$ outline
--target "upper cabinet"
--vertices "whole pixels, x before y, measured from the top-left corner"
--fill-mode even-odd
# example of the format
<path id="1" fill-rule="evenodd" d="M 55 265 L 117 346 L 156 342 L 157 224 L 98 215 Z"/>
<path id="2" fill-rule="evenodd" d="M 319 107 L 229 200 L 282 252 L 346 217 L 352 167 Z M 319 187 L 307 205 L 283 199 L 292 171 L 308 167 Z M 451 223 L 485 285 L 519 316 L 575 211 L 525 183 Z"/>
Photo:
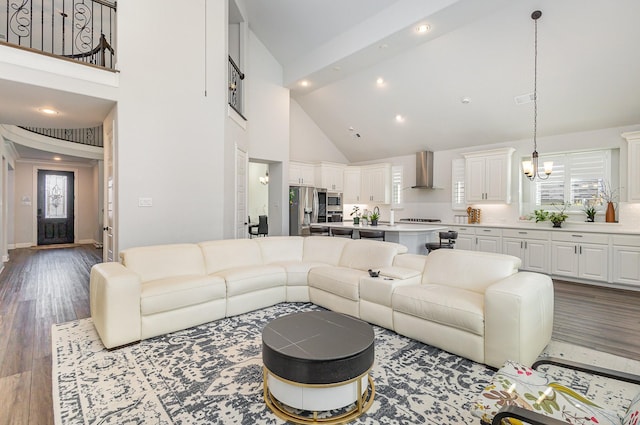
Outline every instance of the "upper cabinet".
<path id="1" fill-rule="evenodd" d="M 383 204 L 389 204 L 391 201 L 391 164 L 376 164 L 360 167 L 361 179 L 361 189 L 360 202 L 365 203 L 373 202 Z"/>
<path id="2" fill-rule="evenodd" d="M 349 166 L 344 170 L 343 179 L 343 204 L 355 204 L 360 203 L 361 191 L 361 172 L 360 167 L 356 166 Z"/>
<path id="3" fill-rule="evenodd" d="M 632 132 L 623 133 L 622 135 L 628 142 L 628 183 L 627 181 L 628 189 L 628 202 L 640 202 L 640 131 Z"/>
<path id="4" fill-rule="evenodd" d="M 516 149 L 510 148 L 476 152 L 463 154 L 465 158 L 465 194 L 467 203 L 511 203 L 511 166 L 513 153 Z"/>
<path id="5" fill-rule="evenodd" d="M 316 186 L 315 175 L 315 166 L 312 164 L 290 161 L 289 164 L 289 184 L 291 185 Z"/>
<path id="6" fill-rule="evenodd" d="M 317 171 L 316 182 L 319 182 L 318 186 L 322 188 L 326 188 L 328 192 L 343 192 L 344 188 L 344 174 L 346 166 L 342 164 L 326 163 L 321 163 L 317 167 Z"/>

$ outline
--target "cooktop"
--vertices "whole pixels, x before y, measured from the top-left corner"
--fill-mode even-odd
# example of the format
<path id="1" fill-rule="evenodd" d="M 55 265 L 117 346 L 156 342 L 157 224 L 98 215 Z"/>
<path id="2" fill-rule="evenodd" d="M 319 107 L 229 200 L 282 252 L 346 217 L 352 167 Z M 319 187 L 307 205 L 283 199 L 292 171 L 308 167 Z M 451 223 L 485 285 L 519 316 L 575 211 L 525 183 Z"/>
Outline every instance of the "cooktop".
<path id="1" fill-rule="evenodd" d="M 428 218 L 403 218 L 398 221 L 405 222 L 441 222 L 441 220 L 440 219 Z"/>

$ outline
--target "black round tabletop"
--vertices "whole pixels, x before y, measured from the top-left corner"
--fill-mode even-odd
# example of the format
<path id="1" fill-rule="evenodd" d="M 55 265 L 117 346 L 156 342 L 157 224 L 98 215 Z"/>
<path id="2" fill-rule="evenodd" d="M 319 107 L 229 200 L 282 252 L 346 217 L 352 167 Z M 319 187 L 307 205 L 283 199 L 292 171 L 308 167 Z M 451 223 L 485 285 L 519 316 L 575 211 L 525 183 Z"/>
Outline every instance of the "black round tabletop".
<path id="1" fill-rule="evenodd" d="M 305 384 L 329 384 L 347 381 L 362 375 L 373 366 L 374 356 L 374 332 L 371 325 L 358 319 L 339 313 L 328 311 L 314 311 L 291 314 L 274 320 L 265 326 L 262 333 L 263 349 L 263 363 L 269 371 L 279 377 L 293 382 Z"/>

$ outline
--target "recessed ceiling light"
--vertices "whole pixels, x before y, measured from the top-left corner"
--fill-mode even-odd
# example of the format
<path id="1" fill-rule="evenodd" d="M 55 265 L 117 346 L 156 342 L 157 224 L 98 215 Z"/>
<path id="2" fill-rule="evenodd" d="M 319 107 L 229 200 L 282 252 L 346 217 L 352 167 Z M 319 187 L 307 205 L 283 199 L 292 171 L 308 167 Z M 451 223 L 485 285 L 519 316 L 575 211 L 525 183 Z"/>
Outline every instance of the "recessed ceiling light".
<path id="1" fill-rule="evenodd" d="M 427 24 L 420 24 L 416 29 L 417 32 L 420 33 L 425 33 L 429 31 L 430 30 L 430 26 Z"/>
<path id="2" fill-rule="evenodd" d="M 56 115 L 59 113 L 55 110 L 50 108 L 40 108 L 39 111 L 45 114 L 50 115 Z"/>
<path id="3" fill-rule="evenodd" d="M 376 81 L 377 85 L 381 86 L 382 85 L 383 85 L 385 81 L 384 80 L 382 77 L 378 77 Z"/>
<path id="4" fill-rule="evenodd" d="M 405 118 L 402 115 L 398 114 L 395 118 L 397 122 L 404 122 Z"/>
<path id="5" fill-rule="evenodd" d="M 468 97 L 463 97 L 460 99 L 461 103 L 465 104 L 469 104 L 471 101 L 472 100 Z"/>
<path id="6" fill-rule="evenodd" d="M 57 161 L 61 161 L 61 158 L 57 156 L 56 156 L 52 158 L 54 159 L 53 160 Z"/>
<path id="7" fill-rule="evenodd" d="M 304 80 L 300 82 L 300 85 L 304 87 L 308 87 L 310 83 L 308 82 L 310 81 Z"/>

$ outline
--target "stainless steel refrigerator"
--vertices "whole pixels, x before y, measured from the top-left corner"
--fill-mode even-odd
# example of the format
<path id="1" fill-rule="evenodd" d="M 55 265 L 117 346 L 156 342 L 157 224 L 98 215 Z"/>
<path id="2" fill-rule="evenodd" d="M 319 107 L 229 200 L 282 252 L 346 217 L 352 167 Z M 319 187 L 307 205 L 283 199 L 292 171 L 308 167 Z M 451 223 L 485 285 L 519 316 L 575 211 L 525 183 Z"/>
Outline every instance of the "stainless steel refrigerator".
<path id="1" fill-rule="evenodd" d="M 290 186 L 289 199 L 289 235 L 294 236 L 306 236 L 310 235 L 310 224 L 315 223 L 327 222 L 327 206 L 326 189 L 321 189 L 312 187 L 296 186 Z"/>

